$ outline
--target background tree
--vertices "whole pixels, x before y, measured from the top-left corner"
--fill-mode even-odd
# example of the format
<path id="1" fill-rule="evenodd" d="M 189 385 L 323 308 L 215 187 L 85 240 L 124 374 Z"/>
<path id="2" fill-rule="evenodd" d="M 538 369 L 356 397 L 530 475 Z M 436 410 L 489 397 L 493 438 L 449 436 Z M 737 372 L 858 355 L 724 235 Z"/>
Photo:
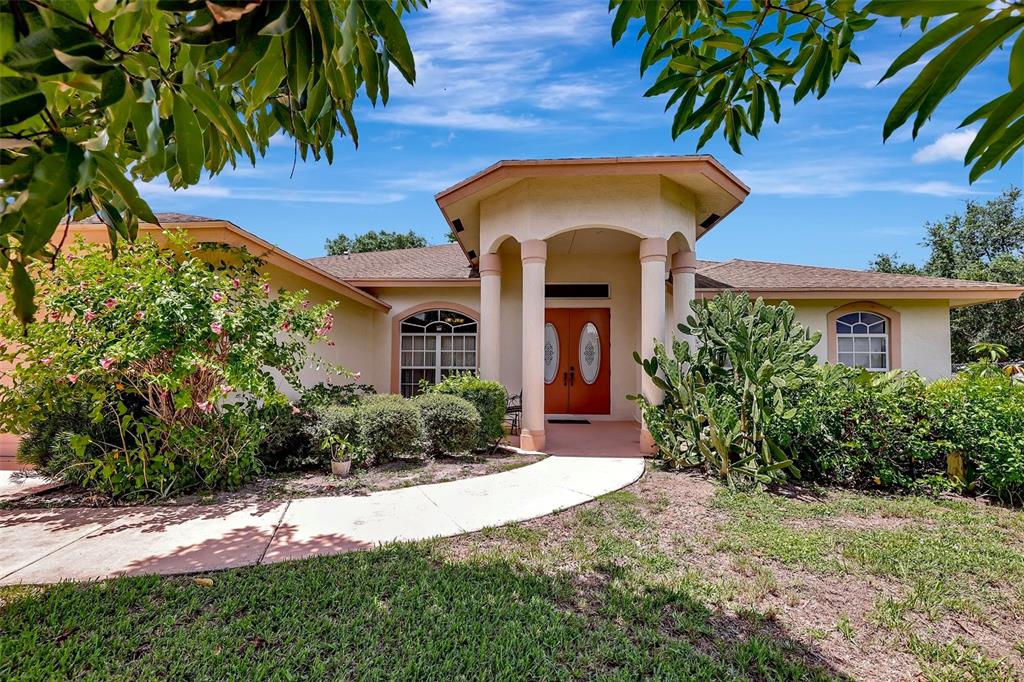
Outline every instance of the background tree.
<path id="1" fill-rule="evenodd" d="M 905 27 L 917 21 L 923 36 L 896 58 L 881 79 L 886 80 L 930 55 L 921 71 L 897 99 L 884 122 L 883 135 L 885 139 L 914 117 L 912 133 L 914 137 L 940 104 L 970 71 L 978 67 L 999 47 L 1012 44 L 1008 70 L 1009 91 L 983 105 L 965 119 L 961 125 L 984 121 L 965 157 L 965 164 L 973 163 L 970 181 L 1013 157 L 1024 145 L 1024 0 L 874 0 L 859 8 L 855 0 L 752 0 L 748 3 L 717 0 L 611 0 L 613 44 L 618 42 L 632 23 L 638 25 L 638 39 L 647 38 L 640 62 L 641 75 L 654 65 L 662 67 L 647 97 L 669 93 L 666 110 L 676 106 L 671 131 L 674 139 L 686 131 L 704 128 L 697 145 L 698 150 L 720 129 L 737 154 L 743 134 L 758 136 L 768 110 L 777 123 L 781 116 L 780 92 L 792 87 L 794 104 L 813 92 L 820 100 L 848 62 L 860 63 L 853 48 L 857 35 L 872 28 L 879 17 L 899 17 Z"/>
<path id="2" fill-rule="evenodd" d="M 877 271 L 1024 284 L 1024 204 L 1021 188 L 1011 187 L 998 197 L 983 203 L 968 201 L 963 214 L 952 214 L 939 222 L 926 224 L 927 235 L 921 244 L 930 249 L 930 254 L 923 267 L 900 262 L 896 255 L 879 254 L 869 267 Z M 969 347 L 977 343 L 984 342 L 1004 344 L 1012 358 L 1024 358 L 1024 301 L 1016 300 L 951 310 L 951 330 L 954 361 L 963 362 L 974 359 Z"/>
<path id="3" fill-rule="evenodd" d="M 416 77 L 413 56 L 400 20 L 403 13 L 426 5 L 427 0 L 348 0 L 276 2 L 237 0 L 160 0 L 156 2 L 28 0 L 0 4 L 0 200 L 0 263 L 10 280 L 16 316 L 25 322 L 34 316 L 34 286 L 27 267 L 33 259 L 55 259 L 59 247 L 50 246 L 59 222 L 98 214 L 109 229 L 111 240 L 135 237 L 138 221 L 159 222 L 132 183 L 162 176 L 176 189 L 196 184 L 204 171 L 213 176 L 242 157 L 253 165 L 266 150 L 272 135 L 282 130 L 296 140 L 296 156 L 333 159 L 336 135 L 358 139 L 352 108 L 361 91 L 375 104 L 388 102 L 390 66 L 411 84 Z"/>
<path id="4" fill-rule="evenodd" d="M 325 244 L 326 255 L 342 255 L 346 253 L 358 253 L 426 247 L 427 239 L 411 230 L 405 233 L 382 230 L 378 231 L 372 230 L 353 237 L 341 233 L 333 239 L 328 239 Z"/>

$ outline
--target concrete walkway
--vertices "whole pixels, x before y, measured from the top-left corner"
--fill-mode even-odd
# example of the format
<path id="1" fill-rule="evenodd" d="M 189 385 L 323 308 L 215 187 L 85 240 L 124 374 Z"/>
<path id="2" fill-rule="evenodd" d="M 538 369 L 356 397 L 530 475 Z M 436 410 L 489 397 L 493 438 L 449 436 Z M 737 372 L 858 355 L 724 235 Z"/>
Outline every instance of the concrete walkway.
<path id="1" fill-rule="evenodd" d="M 171 507 L 95 508 L 0 510 L 0 585 L 98 579 L 120 575 L 194 573 L 372 548 L 387 542 L 449 536 L 538 517 L 588 501 L 635 482 L 643 473 L 644 461 L 638 458 L 570 457 L 553 456 L 528 466 L 492 475 L 357 496 L 308 498 L 262 504 Z"/>

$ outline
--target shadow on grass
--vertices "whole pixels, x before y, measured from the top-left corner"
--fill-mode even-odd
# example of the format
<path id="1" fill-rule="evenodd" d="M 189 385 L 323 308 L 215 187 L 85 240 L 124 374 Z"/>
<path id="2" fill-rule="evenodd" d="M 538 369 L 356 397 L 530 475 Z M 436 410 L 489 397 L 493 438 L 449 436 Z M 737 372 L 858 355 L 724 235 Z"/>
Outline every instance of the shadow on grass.
<path id="1" fill-rule="evenodd" d="M 108 677 L 192 679 L 259 678 L 458 679 L 763 679 L 808 680 L 845 679 L 816 653 L 793 640 L 775 623 L 735 616 L 710 608 L 686 588 L 624 587 L 631 582 L 593 573 L 548 575 L 502 560 L 438 561 L 427 542 L 212 574 L 214 585 L 200 588 L 187 578 L 128 578 L 88 585 L 63 584 L 12 599 L 0 612 L 0 678 Z"/>

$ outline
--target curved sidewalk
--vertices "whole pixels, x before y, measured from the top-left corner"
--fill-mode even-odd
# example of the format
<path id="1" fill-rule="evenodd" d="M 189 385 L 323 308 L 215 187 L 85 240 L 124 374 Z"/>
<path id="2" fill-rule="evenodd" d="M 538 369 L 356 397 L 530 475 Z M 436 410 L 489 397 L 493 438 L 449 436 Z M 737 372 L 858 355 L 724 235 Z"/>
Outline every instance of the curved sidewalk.
<path id="1" fill-rule="evenodd" d="M 355 496 L 303 498 L 283 502 L 177 507 L 93 508 L 0 510 L 0 585 L 50 583 L 65 580 L 90 580 L 122 575 L 193 573 L 366 549 L 388 542 L 450 536 L 546 515 L 582 503 L 635 482 L 643 474 L 644 460 L 637 458 L 551 457 L 529 466 L 492 475 Z"/>

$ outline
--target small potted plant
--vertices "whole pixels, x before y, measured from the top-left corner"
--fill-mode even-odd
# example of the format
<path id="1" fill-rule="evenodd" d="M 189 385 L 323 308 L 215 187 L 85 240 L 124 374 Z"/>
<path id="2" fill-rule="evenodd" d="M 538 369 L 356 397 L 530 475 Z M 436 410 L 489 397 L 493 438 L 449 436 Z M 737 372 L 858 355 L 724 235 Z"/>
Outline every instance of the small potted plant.
<path id="1" fill-rule="evenodd" d="M 354 448 L 350 442 L 338 434 L 329 434 L 324 439 L 322 443 L 322 448 L 330 453 L 331 457 L 331 472 L 336 476 L 343 477 L 349 475 L 352 463 L 352 455 Z"/>

